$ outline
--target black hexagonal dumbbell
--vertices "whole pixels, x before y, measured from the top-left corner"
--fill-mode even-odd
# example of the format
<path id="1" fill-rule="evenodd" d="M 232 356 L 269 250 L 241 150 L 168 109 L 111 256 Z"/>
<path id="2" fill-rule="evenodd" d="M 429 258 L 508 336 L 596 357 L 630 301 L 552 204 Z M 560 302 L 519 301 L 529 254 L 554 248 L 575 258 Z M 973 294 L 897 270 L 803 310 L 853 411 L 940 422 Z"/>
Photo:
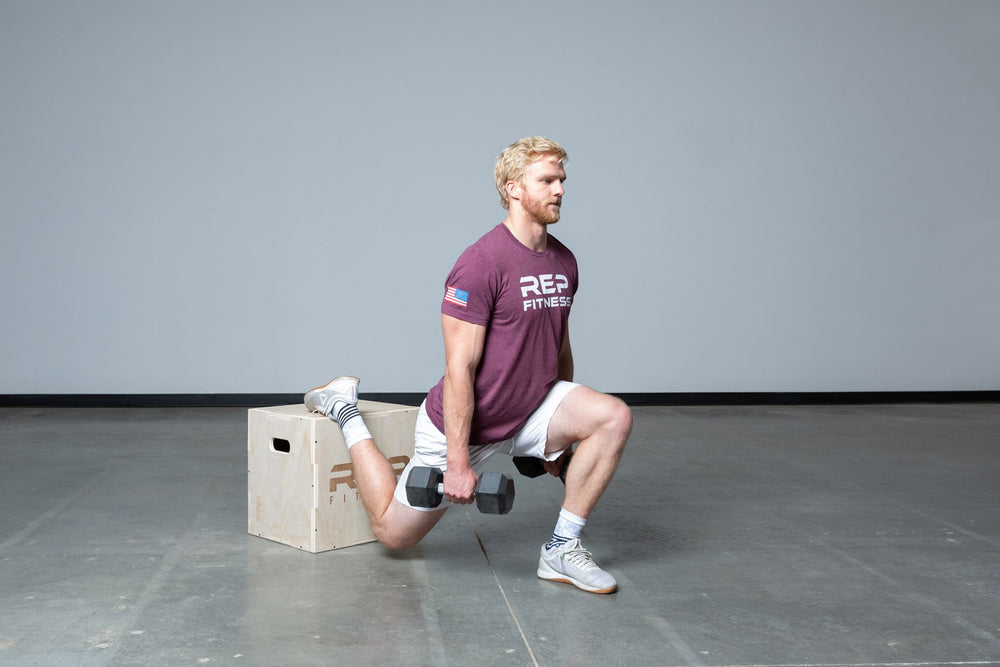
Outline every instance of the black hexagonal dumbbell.
<path id="1" fill-rule="evenodd" d="M 480 512 L 494 514 L 507 514 L 512 506 L 515 494 L 513 481 L 509 476 L 494 472 L 486 472 L 480 476 L 476 491 L 476 505 Z M 439 506 L 443 498 L 443 474 L 439 468 L 416 466 L 411 469 L 406 484 L 407 501 L 413 506 L 430 508 Z"/>
<path id="2" fill-rule="evenodd" d="M 521 456 L 514 456 L 513 462 L 517 470 L 523 475 L 530 478 L 534 478 L 545 474 L 544 460 L 540 458 Z M 573 454 L 569 453 L 564 456 L 560 467 L 559 476 L 564 485 L 568 467 Z"/>

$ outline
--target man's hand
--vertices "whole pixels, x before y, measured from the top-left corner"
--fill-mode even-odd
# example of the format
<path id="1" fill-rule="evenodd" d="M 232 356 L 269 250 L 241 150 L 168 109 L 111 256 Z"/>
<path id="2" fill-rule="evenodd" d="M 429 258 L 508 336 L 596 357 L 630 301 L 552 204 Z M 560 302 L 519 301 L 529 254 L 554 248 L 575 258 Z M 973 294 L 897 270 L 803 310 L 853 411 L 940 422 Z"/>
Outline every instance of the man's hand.
<path id="1" fill-rule="evenodd" d="M 552 461 L 544 460 L 544 470 L 553 476 L 559 477 L 566 457 L 571 454 L 572 448 L 568 448 L 558 457 Z"/>
<path id="2" fill-rule="evenodd" d="M 444 499 L 452 503 L 459 504 L 471 504 L 475 499 L 475 493 L 479 478 L 471 466 L 449 465 L 444 476 Z"/>

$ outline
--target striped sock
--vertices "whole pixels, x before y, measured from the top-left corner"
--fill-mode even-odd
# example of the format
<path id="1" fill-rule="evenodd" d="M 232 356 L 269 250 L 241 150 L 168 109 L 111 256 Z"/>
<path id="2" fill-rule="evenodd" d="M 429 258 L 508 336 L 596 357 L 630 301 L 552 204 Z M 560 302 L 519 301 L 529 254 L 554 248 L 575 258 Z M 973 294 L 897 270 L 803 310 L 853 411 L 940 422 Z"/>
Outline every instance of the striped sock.
<path id="1" fill-rule="evenodd" d="M 580 517 L 570 512 L 564 508 L 561 508 L 557 522 L 554 531 L 550 540 L 546 545 L 546 550 L 551 550 L 579 537 L 586 523 L 586 519 Z"/>
<path id="2" fill-rule="evenodd" d="M 342 429 L 348 449 L 356 443 L 367 439 L 371 439 L 371 435 L 366 426 L 356 405 L 339 401 L 334 404 L 332 412 L 335 416 L 335 419 Z"/>

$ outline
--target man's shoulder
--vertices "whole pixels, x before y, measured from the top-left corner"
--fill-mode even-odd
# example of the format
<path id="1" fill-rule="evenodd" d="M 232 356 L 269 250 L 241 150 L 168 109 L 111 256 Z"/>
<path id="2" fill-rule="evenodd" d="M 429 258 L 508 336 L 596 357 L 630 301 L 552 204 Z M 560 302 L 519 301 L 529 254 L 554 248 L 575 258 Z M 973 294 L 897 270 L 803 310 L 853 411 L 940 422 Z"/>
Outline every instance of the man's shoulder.
<path id="1" fill-rule="evenodd" d="M 472 256 L 481 257 L 488 256 L 493 257 L 503 252 L 503 247 L 506 240 L 503 232 L 502 225 L 498 225 L 488 231 L 480 237 L 463 251 L 462 256 Z"/>
<path id="2" fill-rule="evenodd" d="M 572 255 L 572 251 L 555 236 L 550 233 L 548 235 L 548 241 L 549 247 L 559 252 L 563 252 Z"/>
<path id="3" fill-rule="evenodd" d="M 560 261 L 571 262 L 575 267 L 576 263 L 576 258 L 574 254 L 566 245 L 561 242 L 554 236 L 549 233 L 548 242 L 549 252 L 556 257 L 560 258 Z"/>
<path id="4" fill-rule="evenodd" d="M 497 228 L 494 228 L 484 234 L 478 239 L 463 251 L 456 262 L 456 266 L 473 264 L 479 266 L 486 265 L 487 267 L 494 268 L 497 262 L 498 250 Z"/>
<path id="5" fill-rule="evenodd" d="M 469 247 L 479 248 L 485 251 L 493 251 L 498 247 L 503 245 L 507 239 L 507 231 L 502 223 L 495 226 L 481 236 Z"/>

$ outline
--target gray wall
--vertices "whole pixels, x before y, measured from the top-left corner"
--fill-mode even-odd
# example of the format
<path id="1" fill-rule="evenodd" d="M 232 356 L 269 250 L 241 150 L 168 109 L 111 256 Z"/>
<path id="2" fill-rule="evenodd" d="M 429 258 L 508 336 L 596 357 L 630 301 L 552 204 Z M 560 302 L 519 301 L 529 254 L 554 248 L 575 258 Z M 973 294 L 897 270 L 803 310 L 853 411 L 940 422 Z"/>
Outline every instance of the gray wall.
<path id="1" fill-rule="evenodd" d="M 295 392 L 342 373 L 360 374 L 363 391 L 422 392 L 440 377 L 442 362 L 438 309 L 445 275 L 460 251 L 503 217 L 492 183 L 492 160 L 505 144 L 528 133 L 560 140 L 571 154 L 563 219 L 554 232 L 577 252 L 583 278 L 572 322 L 579 380 L 609 391 L 657 392 L 982 390 L 1000 388 L 1000 3 L 990 1 L 776 2 L 250 2 L 0 1 L 0 393 Z"/>

